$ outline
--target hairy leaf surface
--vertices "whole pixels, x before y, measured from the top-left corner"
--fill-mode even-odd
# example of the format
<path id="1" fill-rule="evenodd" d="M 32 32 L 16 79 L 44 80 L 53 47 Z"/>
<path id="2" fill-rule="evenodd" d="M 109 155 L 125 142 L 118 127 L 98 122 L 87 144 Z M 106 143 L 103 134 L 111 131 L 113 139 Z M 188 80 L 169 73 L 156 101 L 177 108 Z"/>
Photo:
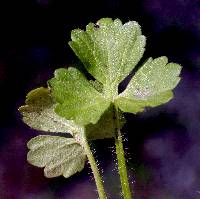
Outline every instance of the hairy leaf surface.
<path id="1" fill-rule="evenodd" d="M 26 105 L 20 107 L 19 110 L 22 114 L 23 116 L 23 120 L 26 124 L 35 129 L 50 132 L 58 132 L 67 133 L 67 132 L 73 135 L 81 131 L 82 126 L 79 126 L 72 121 L 59 116 L 60 115 L 56 114 L 54 110 L 56 105 L 55 101 L 51 98 L 50 91 L 46 88 L 41 87 L 36 89 L 35 89 L 28 93 L 26 99 Z"/>
<path id="2" fill-rule="evenodd" d="M 114 114 L 110 107 L 101 117 L 97 124 L 90 124 L 85 126 L 79 125 L 72 121 L 73 120 L 68 120 L 62 117 L 55 113 L 54 109 L 56 104 L 52 98 L 48 89 L 42 87 L 34 90 L 28 93 L 26 101 L 26 105 L 20 107 L 19 110 L 23 116 L 23 121 L 32 128 L 43 131 L 55 133 L 59 132 L 60 133 L 69 133 L 74 136 L 78 139 L 81 139 L 82 133 L 85 131 L 89 140 L 102 139 L 106 138 L 110 138 L 114 136 L 115 127 Z"/>
<path id="3" fill-rule="evenodd" d="M 180 79 L 179 76 L 181 68 L 178 64 L 171 63 L 167 64 L 167 57 L 162 57 L 155 59 L 150 58 L 138 71 L 132 79 L 123 93 L 118 94 L 118 88 L 119 84 L 133 69 L 143 55 L 145 43 L 145 38 L 142 34 L 140 28 L 137 22 L 131 21 L 124 24 L 118 19 L 114 20 L 108 18 L 104 18 L 99 20 L 96 24 L 90 23 L 86 26 L 86 30 L 76 29 L 72 31 L 71 36 L 72 41 L 68 43 L 83 63 L 86 69 L 96 80 L 90 82 L 76 69 L 60 69 L 55 73 L 55 77 L 50 82 L 53 96 L 59 104 L 55 110 L 57 114 L 71 120 L 71 119 L 80 124 L 84 125 L 97 123 L 103 114 L 107 111 L 109 107 L 114 105 L 122 110 L 122 111 L 136 113 L 144 110 L 144 108 L 149 106 L 153 107 L 168 102 L 173 96 L 172 90 L 178 83 Z"/>
<path id="4" fill-rule="evenodd" d="M 71 37 L 72 41 L 69 42 L 70 46 L 83 63 L 88 71 L 90 73 L 99 81 L 104 84 L 104 89 L 109 89 L 110 86 L 114 89 L 117 89 L 118 84 L 128 75 L 138 62 L 142 56 L 144 51 L 145 41 L 145 37 L 141 33 L 140 27 L 137 22 L 133 21 L 128 22 L 123 25 L 119 19 L 113 20 L 109 18 L 103 18 L 96 23 L 98 24 L 89 23 L 87 26 L 85 31 L 78 29 L 72 30 Z"/>
<path id="5" fill-rule="evenodd" d="M 83 64 L 85 68 L 79 67 L 60 68 L 55 71 L 55 77 L 48 81 L 49 85 L 48 89 L 42 87 L 34 90 L 27 94 L 26 105 L 20 107 L 19 110 L 23 116 L 23 121 L 31 127 L 40 130 L 50 132 L 55 132 L 70 133 L 74 138 L 68 138 L 56 136 L 43 135 L 33 138 L 28 144 L 29 151 L 27 157 L 28 161 L 33 165 L 40 167 L 44 167 L 45 176 L 50 177 L 63 176 L 67 178 L 83 169 L 86 157 L 84 149 L 84 139 L 92 140 L 116 137 L 116 128 L 122 127 L 124 123 L 123 117 L 116 119 L 113 107 L 125 112 L 137 113 L 143 111 L 145 107 L 154 107 L 168 102 L 173 96 L 173 90 L 180 80 L 179 76 L 181 69 L 180 65 L 173 63 L 168 63 L 167 57 L 160 57 L 155 59 L 149 58 L 139 69 L 132 78 L 127 87 L 122 93 L 118 94 L 118 86 L 131 72 L 137 64 L 143 55 L 145 48 L 145 39 L 137 22 L 131 21 L 124 24 L 118 19 L 102 18 L 96 24 L 90 23 L 86 26 L 86 30 L 77 29 L 72 31 L 70 45 Z M 91 77 L 87 72 L 87 71 L 93 76 Z M 121 112 L 116 111 L 121 116 Z M 83 73 L 86 72 L 86 77 Z M 81 68 L 81 70 L 76 69 Z"/>
<path id="6" fill-rule="evenodd" d="M 75 68 L 71 67 L 67 69 L 62 68 L 55 71 L 55 77 L 49 81 L 51 95 L 54 101 L 51 98 L 48 106 L 48 100 L 44 102 L 39 102 L 37 111 L 32 110 L 36 105 L 27 101 L 27 105 L 20 108 L 24 115 L 24 121 L 33 127 L 42 130 L 46 130 L 53 131 L 53 123 L 48 124 L 49 120 L 46 117 L 48 111 L 51 111 L 52 118 L 63 118 L 62 123 L 66 118 L 66 123 L 71 122 L 81 128 L 82 133 L 84 128 L 87 135 L 93 139 L 113 136 L 112 132 L 115 127 L 111 112 L 108 107 L 116 106 L 124 112 L 129 112 L 136 113 L 144 110 L 144 108 L 149 106 L 154 107 L 167 102 L 174 96 L 172 91 L 180 80 L 179 76 L 181 68 L 178 64 L 172 63 L 167 64 L 168 61 L 166 57 L 162 57 L 155 59 L 150 58 L 136 73 L 129 83 L 126 89 L 120 95 L 118 92 L 119 83 L 130 73 L 143 55 L 145 43 L 145 38 L 142 34 L 139 26 L 137 22 L 131 21 L 124 24 L 118 19 L 114 20 L 108 18 L 104 18 L 99 20 L 96 24 L 90 23 L 86 26 L 86 30 L 77 29 L 72 31 L 70 45 L 76 54 L 83 63 L 86 69 L 95 79 L 88 80 L 82 72 Z M 66 127 L 62 127 L 59 131 L 63 132 Z M 102 128 L 105 123 L 108 124 L 106 128 Z M 110 134 L 108 133 L 107 129 L 111 129 Z M 91 136 L 92 131 L 97 132 Z M 31 120 L 33 114 L 35 119 Z M 47 122 L 41 121 L 45 118 Z"/>
<path id="7" fill-rule="evenodd" d="M 149 107 L 147 106 L 154 107 L 163 104 L 169 101 L 173 96 L 172 89 L 174 89 L 180 80 L 179 74 L 181 69 L 180 65 L 173 63 L 167 63 L 168 61 L 167 57 L 160 57 L 156 59 L 149 58 L 143 66 L 139 69 L 135 75 L 131 80 L 124 92 L 121 93 L 115 102 L 119 107 L 122 111 L 127 112 L 137 113 L 138 112 L 143 111 L 144 107 Z"/>
<path id="8" fill-rule="evenodd" d="M 52 78 L 49 82 L 51 89 L 52 94 L 58 103 L 54 111 L 61 116 L 67 118 L 65 119 L 73 120 L 77 123 L 83 125 L 90 123 L 96 123 L 107 108 L 109 107 L 110 103 L 102 94 L 98 92 L 86 78 L 78 69 L 74 68 L 70 68 L 66 69 L 62 68 L 55 71 L 55 78 Z"/>
<path id="9" fill-rule="evenodd" d="M 40 135 L 30 140 L 27 145 L 30 150 L 27 155 L 27 159 L 29 163 L 35 166 L 40 167 L 45 167 L 44 169 L 44 173 L 46 177 L 50 178 L 60 176 L 62 175 L 67 178 L 78 172 L 79 172 L 83 169 L 85 164 L 86 156 L 83 149 L 80 144 L 76 142 L 74 138 L 67 138 L 56 136 Z"/>

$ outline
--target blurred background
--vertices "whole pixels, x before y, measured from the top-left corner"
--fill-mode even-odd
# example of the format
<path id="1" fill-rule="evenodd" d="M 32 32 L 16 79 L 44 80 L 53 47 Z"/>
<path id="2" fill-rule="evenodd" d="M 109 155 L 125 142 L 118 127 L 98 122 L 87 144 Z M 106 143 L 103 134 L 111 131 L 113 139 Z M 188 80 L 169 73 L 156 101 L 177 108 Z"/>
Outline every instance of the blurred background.
<path id="1" fill-rule="evenodd" d="M 200 2 L 196 0 L 100 0 L 93 1 L 63 0 L 58 1 L 52 0 L 21 0 L 17 1 L 1 1 L 0 6 L 0 34 L 0 85 L 1 89 L 0 128 L 0 199 L 94 199 L 98 197 L 91 171 L 87 163 L 82 172 L 68 179 L 61 177 L 53 179 L 48 179 L 43 176 L 43 170 L 30 165 L 26 161 L 27 148 L 25 143 L 33 137 L 42 133 L 32 130 L 23 123 L 17 109 L 24 101 L 27 92 L 36 87 L 45 86 L 48 79 L 53 76 L 53 72 L 56 68 L 68 66 L 77 60 L 67 43 L 70 39 L 70 30 L 77 28 L 84 28 L 90 21 L 94 22 L 103 17 L 120 18 L 124 23 L 130 20 L 135 20 L 141 25 L 143 33 L 147 38 L 146 50 L 143 58 L 140 63 L 150 56 L 154 58 L 165 55 L 172 61 L 181 64 L 183 68 L 181 75 L 182 79 L 175 91 L 175 98 L 165 105 L 153 109 L 149 109 L 143 113 L 136 115 L 126 114 L 127 123 L 123 129 L 125 133 L 125 149 L 128 162 L 129 176 L 132 188 L 134 188 L 135 199 L 200 199 L 200 193 Z M 113 140 L 94 141 L 95 156 L 99 163 L 102 171 L 106 190 L 109 194 L 107 198 L 114 199 L 121 198 L 120 185 L 115 163 L 114 146 Z M 121 90 L 126 82 L 120 85 Z"/>

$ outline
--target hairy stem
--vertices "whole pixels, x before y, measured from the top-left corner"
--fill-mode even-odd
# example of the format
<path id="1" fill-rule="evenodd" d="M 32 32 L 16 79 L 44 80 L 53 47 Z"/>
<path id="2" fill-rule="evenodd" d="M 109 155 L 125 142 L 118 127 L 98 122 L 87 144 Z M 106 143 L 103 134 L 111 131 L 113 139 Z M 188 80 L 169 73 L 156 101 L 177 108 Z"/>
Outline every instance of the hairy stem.
<path id="1" fill-rule="evenodd" d="M 122 137 L 120 129 L 120 121 L 118 109 L 117 107 L 114 107 L 116 122 L 117 130 L 117 134 L 115 138 L 115 142 L 117 158 L 118 162 L 118 167 L 120 178 L 122 190 L 123 195 L 124 199 L 132 199 L 131 193 L 128 180 L 126 164 L 125 158 L 124 154 L 123 143 Z"/>
<path id="2" fill-rule="evenodd" d="M 99 196 L 100 199 L 106 199 L 106 194 L 104 189 L 103 184 L 98 168 L 95 160 L 89 145 L 87 141 L 87 139 L 85 135 L 84 136 L 83 141 L 83 145 L 91 167 L 93 173 L 97 188 Z"/>

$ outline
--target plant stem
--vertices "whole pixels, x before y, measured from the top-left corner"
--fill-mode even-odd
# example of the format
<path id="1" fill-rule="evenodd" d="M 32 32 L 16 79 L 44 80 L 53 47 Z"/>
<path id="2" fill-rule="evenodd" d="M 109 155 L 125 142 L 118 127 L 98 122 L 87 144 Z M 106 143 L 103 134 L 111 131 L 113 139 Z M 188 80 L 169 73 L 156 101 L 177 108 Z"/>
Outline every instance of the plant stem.
<path id="1" fill-rule="evenodd" d="M 118 167 L 120 178 L 122 190 L 123 195 L 124 199 L 132 199 L 131 193 L 128 180 L 126 164 L 125 158 L 124 154 L 123 143 L 122 137 L 120 129 L 120 120 L 119 115 L 118 108 L 114 106 L 115 115 L 116 121 L 117 130 L 117 134 L 115 138 L 115 142 L 117 158 L 118 162 Z"/>
<path id="2" fill-rule="evenodd" d="M 106 194 L 104 190 L 103 184 L 98 168 L 95 160 L 89 145 L 87 141 L 87 139 L 85 135 L 83 137 L 83 145 L 91 167 L 93 173 L 97 188 L 99 196 L 100 199 L 106 199 Z"/>

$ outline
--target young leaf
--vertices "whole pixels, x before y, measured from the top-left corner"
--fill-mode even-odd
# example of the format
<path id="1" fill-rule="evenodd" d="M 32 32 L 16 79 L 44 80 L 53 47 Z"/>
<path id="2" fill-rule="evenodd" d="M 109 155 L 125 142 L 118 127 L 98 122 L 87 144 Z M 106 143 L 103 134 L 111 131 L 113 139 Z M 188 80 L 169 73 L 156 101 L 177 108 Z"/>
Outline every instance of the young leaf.
<path id="1" fill-rule="evenodd" d="M 56 105 L 56 104 L 50 94 L 50 91 L 46 88 L 41 87 L 36 89 L 35 89 L 28 93 L 26 99 L 26 105 L 20 107 L 19 110 L 22 114 L 23 116 L 23 120 L 26 124 L 35 129 L 50 132 L 70 133 L 74 135 L 78 133 L 82 130 L 82 127 L 76 124 L 72 121 L 61 117 L 55 113 L 54 109 Z"/>
<path id="2" fill-rule="evenodd" d="M 167 64 L 168 60 L 167 57 L 160 57 L 156 59 L 149 58 L 146 62 L 138 71 L 132 79 L 123 93 L 121 93 L 115 101 L 115 102 L 122 111 L 136 113 L 140 111 L 143 111 L 144 107 L 150 106 L 153 107 L 168 102 L 173 96 L 172 89 L 174 89 L 180 80 L 179 76 L 181 68 L 179 64 L 171 63 Z"/>
<path id="3" fill-rule="evenodd" d="M 128 22 L 123 25 L 119 19 L 113 20 L 109 18 L 103 18 L 98 21 L 96 25 L 92 23 L 88 24 L 85 31 L 78 29 L 72 31 L 71 36 L 72 41 L 69 42 L 69 44 L 75 53 L 80 59 L 83 63 L 88 71 L 90 73 L 99 81 L 106 86 L 110 93 L 109 86 L 116 90 L 119 83 L 128 75 L 138 62 L 142 56 L 144 51 L 145 41 L 145 37 L 141 33 L 140 27 L 137 22 L 133 21 Z"/>
<path id="4" fill-rule="evenodd" d="M 82 147 L 79 143 L 76 142 L 74 138 L 67 138 L 56 136 L 40 135 L 30 140 L 27 145 L 30 150 L 27 155 L 27 159 L 29 163 L 35 166 L 40 167 L 45 167 L 44 169 L 44 173 L 46 177 L 50 178 L 59 176 L 63 175 L 66 179 L 67 178 L 78 172 L 79 172 L 83 169 L 85 164 L 86 156 Z"/>
<path id="5" fill-rule="evenodd" d="M 62 68 L 55 71 L 55 78 L 52 78 L 49 82 L 51 89 L 52 94 L 56 100 L 59 104 L 56 106 L 55 111 L 57 113 L 61 116 L 67 118 L 65 119 L 73 120 L 80 125 L 84 125 L 90 123 L 96 123 L 104 112 L 109 106 L 110 104 L 108 100 L 92 86 L 92 85 L 78 69 L 74 68 L 70 68 L 66 69 Z"/>

